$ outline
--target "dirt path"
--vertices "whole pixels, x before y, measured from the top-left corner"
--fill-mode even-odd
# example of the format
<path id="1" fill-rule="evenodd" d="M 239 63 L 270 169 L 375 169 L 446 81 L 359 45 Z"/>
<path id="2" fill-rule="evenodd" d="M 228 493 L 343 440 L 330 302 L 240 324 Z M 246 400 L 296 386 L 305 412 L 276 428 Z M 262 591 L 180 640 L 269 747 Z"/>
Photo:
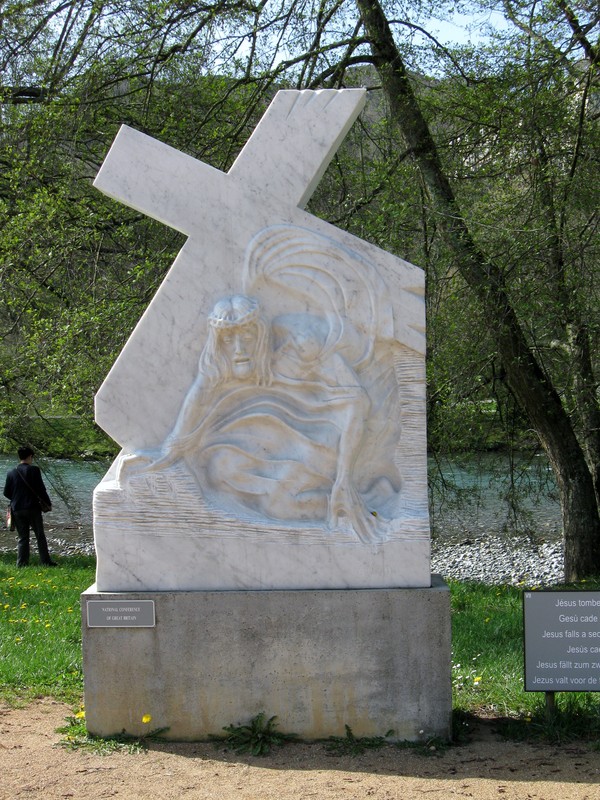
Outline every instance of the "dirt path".
<path id="1" fill-rule="evenodd" d="M 487 800 L 600 800 L 600 753 L 583 746 L 543 746 L 501 741 L 487 724 L 476 731 L 472 742 L 429 757 L 390 747 L 354 757 L 331 755 L 322 744 L 286 746 L 267 758 L 240 756 L 209 744 L 152 744 L 147 752 L 133 755 L 120 752 L 104 756 L 78 751 L 72 752 L 56 745 L 62 737 L 55 731 L 72 712 L 67 706 L 44 699 L 22 709 L 0 708 L 0 800 L 23 798 L 91 800 L 107 798 L 218 800 L 363 800 L 423 800 L 427 798 L 471 798 Z"/>

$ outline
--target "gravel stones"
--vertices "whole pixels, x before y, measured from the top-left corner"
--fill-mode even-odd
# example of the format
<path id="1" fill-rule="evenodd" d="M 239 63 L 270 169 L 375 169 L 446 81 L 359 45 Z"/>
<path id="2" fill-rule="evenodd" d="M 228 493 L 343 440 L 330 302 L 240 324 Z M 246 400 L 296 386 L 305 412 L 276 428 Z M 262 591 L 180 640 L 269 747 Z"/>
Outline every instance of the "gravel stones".
<path id="1" fill-rule="evenodd" d="M 476 581 L 488 584 L 503 584 L 536 587 L 564 582 L 563 549 L 561 541 L 546 541 L 537 543 L 526 537 L 498 536 L 483 536 L 479 538 L 467 538 L 461 541 L 449 543 L 439 539 L 432 540 L 432 572 L 439 574 L 446 580 Z"/>

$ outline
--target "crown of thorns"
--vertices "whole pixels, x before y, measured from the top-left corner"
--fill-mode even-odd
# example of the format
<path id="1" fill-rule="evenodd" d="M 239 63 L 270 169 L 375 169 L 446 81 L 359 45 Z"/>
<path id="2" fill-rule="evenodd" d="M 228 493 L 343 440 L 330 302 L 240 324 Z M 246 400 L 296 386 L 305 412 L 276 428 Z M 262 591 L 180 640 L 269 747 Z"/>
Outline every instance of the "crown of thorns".
<path id="1" fill-rule="evenodd" d="M 225 317 L 226 312 L 214 314 L 214 312 L 209 315 L 208 320 L 211 326 L 218 329 L 233 328 L 243 326 L 257 319 L 258 315 L 258 308 L 253 308 L 242 316 L 232 319 Z"/>

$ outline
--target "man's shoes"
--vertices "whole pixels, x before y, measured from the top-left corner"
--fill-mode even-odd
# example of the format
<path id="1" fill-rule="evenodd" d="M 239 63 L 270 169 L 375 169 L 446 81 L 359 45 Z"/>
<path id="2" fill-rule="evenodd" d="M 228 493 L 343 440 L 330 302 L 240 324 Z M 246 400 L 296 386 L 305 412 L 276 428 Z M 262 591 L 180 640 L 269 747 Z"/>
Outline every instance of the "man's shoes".
<path id="1" fill-rule="evenodd" d="M 43 563 L 43 566 L 52 567 L 56 567 L 58 566 L 57 562 L 51 561 Z"/>

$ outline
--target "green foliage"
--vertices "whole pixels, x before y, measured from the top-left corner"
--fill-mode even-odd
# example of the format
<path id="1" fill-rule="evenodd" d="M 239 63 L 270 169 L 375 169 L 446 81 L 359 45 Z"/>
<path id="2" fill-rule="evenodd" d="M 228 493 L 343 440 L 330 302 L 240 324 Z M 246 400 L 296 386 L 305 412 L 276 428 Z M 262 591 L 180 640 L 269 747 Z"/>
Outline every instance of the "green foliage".
<path id="1" fill-rule="evenodd" d="M 394 731 L 390 730 L 383 736 L 361 737 L 356 738 L 350 726 L 346 724 L 345 727 L 346 732 L 344 737 L 330 736 L 326 745 L 327 750 L 338 755 L 347 755 L 354 756 L 362 754 L 367 750 L 378 749 L 389 743 L 389 739 L 394 735 Z"/>
<path id="2" fill-rule="evenodd" d="M 119 448 L 87 415 L 66 417 L 40 416 L 33 418 L 24 418 L 16 416 L 8 421 L 0 438 L 0 452 L 11 455 L 15 454 L 17 447 L 24 443 L 33 443 L 36 453 L 49 455 L 54 458 L 65 459 L 105 459 L 116 456 Z"/>
<path id="3" fill-rule="evenodd" d="M 502 280 L 528 340 L 543 369 L 561 395 L 582 443 L 592 435 L 589 415 L 598 407 L 589 394 L 599 362 L 586 363 L 585 351 L 597 352 L 600 323 L 598 315 L 598 239 L 589 226 L 597 233 L 598 188 L 591 183 L 598 145 L 597 82 L 585 62 L 562 50 L 571 33 L 562 12 L 545 3 L 540 17 L 519 20 L 520 29 L 510 27 L 489 46 L 460 51 L 455 62 L 448 61 L 440 79 L 420 95 L 463 215 L 478 247 L 502 271 Z M 512 399 L 506 391 L 502 366 L 495 356 L 492 332 L 452 263 L 441 263 L 430 273 L 428 305 L 430 325 L 429 380 L 432 444 L 453 447 L 457 441 L 471 447 L 487 440 L 476 417 L 466 412 L 464 427 L 458 418 L 467 404 L 493 400 L 497 403 L 497 431 L 504 431 L 504 441 L 513 441 L 527 431 L 528 421 L 511 410 Z M 598 460 L 598 452 L 588 454 L 588 464 Z M 560 29 L 565 38 L 561 43 L 555 37 Z"/>
<path id="4" fill-rule="evenodd" d="M 248 753 L 254 756 L 265 756 L 276 746 L 281 746 L 295 738 L 295 734 L 285 734 L 277 731 L 276 715 L 267 719 L 264 712 L 259 712 L 248 724 L 235 726 L 231 724 L 222 729 L 228 734 L 224 737 L 211 736 L 220 742 L 224 742 L 236 752 L 243 753 Z"/>
<path id="5" fill-rule="evenodd" d="M 0 300 L 0 447 L 12 450 L 15 442 L 29 441 L 38 451 L 57 456 L 91 451 L 99 455 L 115 447 L 93 430 L 93 397 L 184 242 L 184 236 L 103 196 L 90 185 L 120 124 L 124 121 L 222 169 L 228 168 L 253 127 L 253 102 L 245 97 L 245 88 L 224 77 L 205 75 L 203 55 L 192 47 L 184 62 L 171 59 L 159 69 L 149 56 L 153 85 L 143 78 L 143 70 L 132 77 L 127 71 L 149 55 L 138 36 L 133 18 L 152 31 L 164 24 L 180 34 L 190 25 L 190 15 L 148 14 L 141 7 L 114 18 L 131 38 L 120 45 L 107 39 L 93 14 L 85 46 L 101 48 L 105 57 L 87 62 L 81 73 L 68 63 L 59 98 L 53 95 L 44 103 L 5 104 L 0 124 L 0 268 L 3 290 Z M 79 419 L 87 429 L 93 447 L 80 447 L 77 442 L 62 442 L 37 424 L 59 418 Z M 57 59 L 68 54 L 69 38 L 81 20 L 82 6 L 71 9 L 72 21 L 65 31 Z M 12 53 L 31 23 L 24 6 L 15 9 L 11 24 L 24 12 Z M 32 63 L 23 53 L 15 80 L 25 80 Z M 39 47 L 35 71 L 38 77 L 53 61 L 44 64 L 44 47 Z M 36 4 L 36 15 L 42 16 L 52 3 Z M 29 54 L 40 45 L 33 30 Z M 5 42 L 0 34 L 0 62 Z"/>

